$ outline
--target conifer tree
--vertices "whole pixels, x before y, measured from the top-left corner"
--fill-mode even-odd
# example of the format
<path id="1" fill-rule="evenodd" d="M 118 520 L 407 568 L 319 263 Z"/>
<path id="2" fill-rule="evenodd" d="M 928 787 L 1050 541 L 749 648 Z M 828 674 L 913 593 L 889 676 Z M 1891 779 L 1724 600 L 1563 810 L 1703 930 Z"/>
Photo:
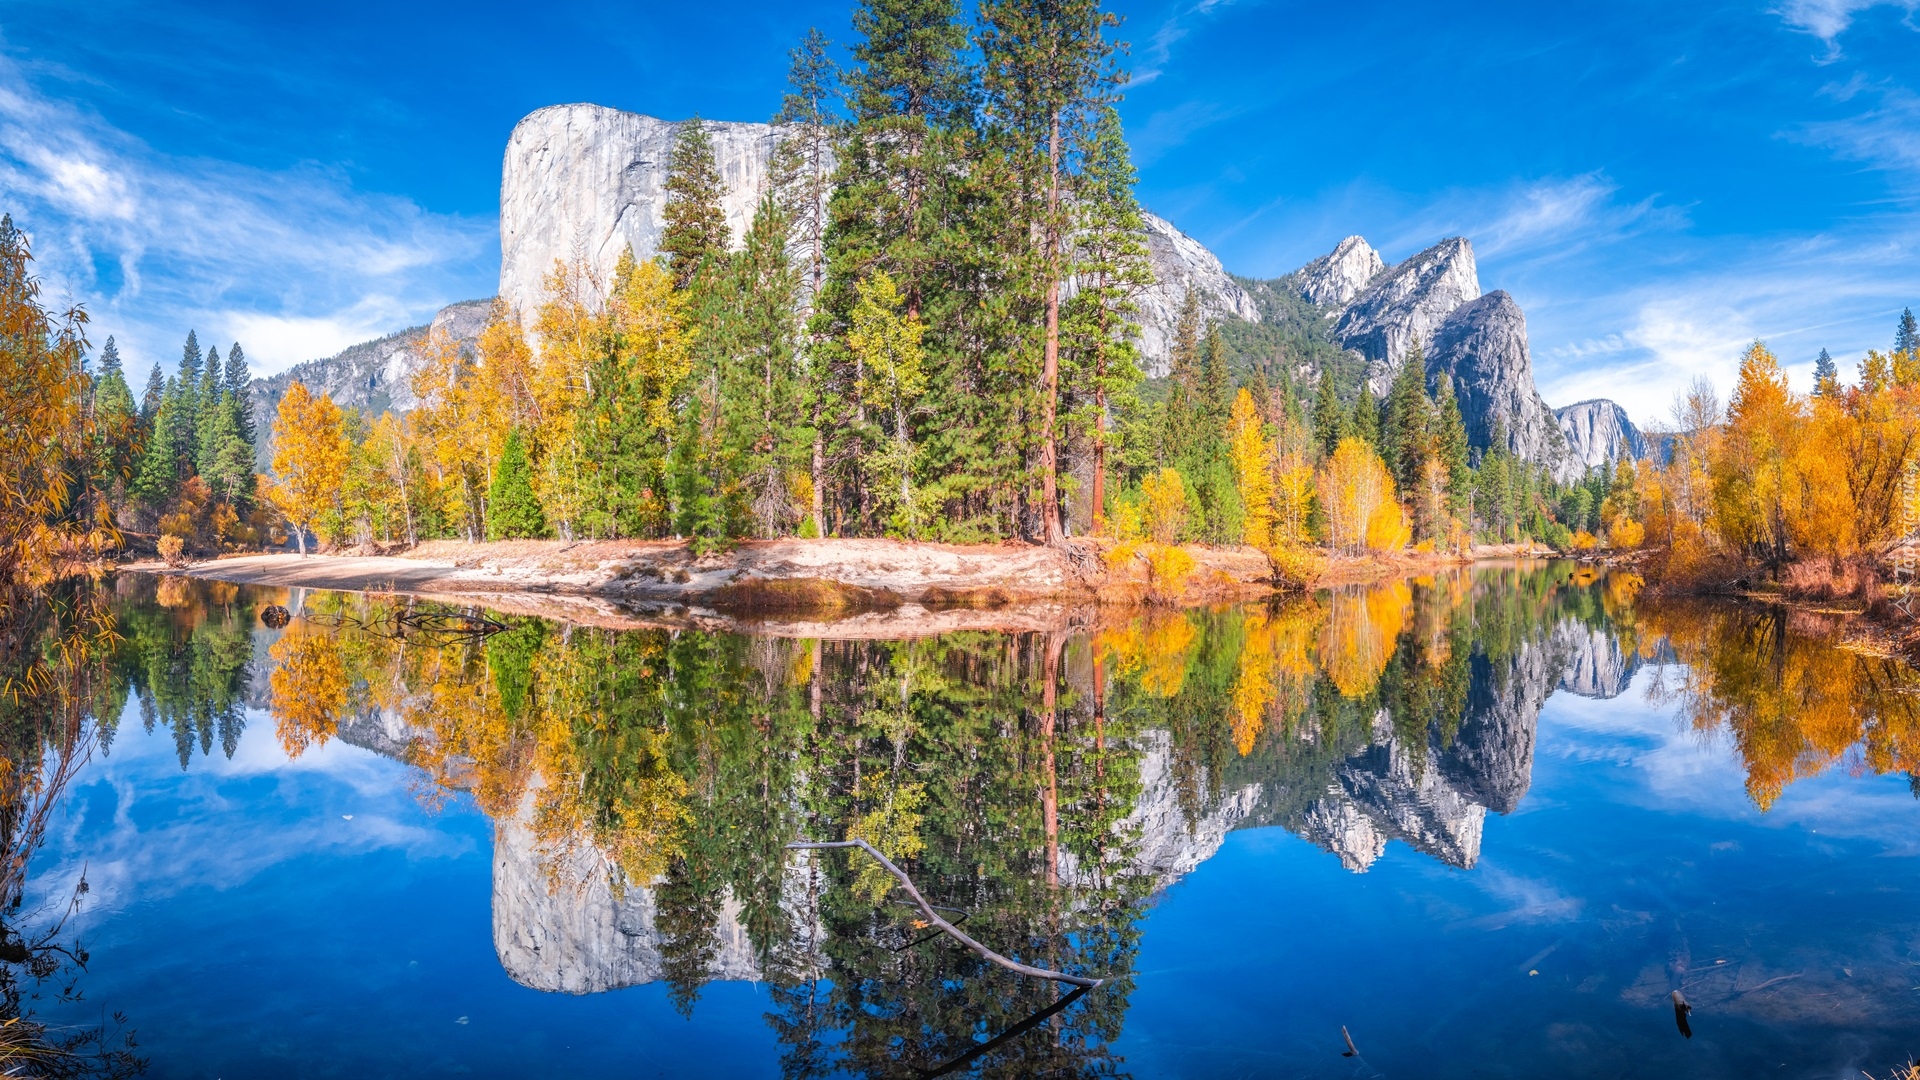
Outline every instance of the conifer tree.
<path id="1" fill-rule="evenodd" d="M 1348 415 L 1347 435 L 1361 440 L 1377 450 L 1380 440 L 1380 406 L 1364 382 L 1360 387 Z"/>
<path id="2" fill-rule="evenodd" d="M 1411 491 L 1417 486 L 1421 470 L 1429 454 L 1429 430 L 1431 415 L 1431 404 L 1426 395 L 1426 368 L 1422 343 L 1416 337 L 1393 381 L 1385 405 L 1385 420 L 1380 435 L 1380 451 L 1402 492 Z"/>
<path id="3" fill-rule="evenodd" d="M 1217 323 L 1209 326 L 1202 350 L 1201 395 L 1205 430 L 1210 440 L 1217 440 L 1229 417 L 1233 387 L 1227 361 L 1224 341 Z"/>
<path id="4" fill-rule="evenodd" d="M 1904 310 L 1898 323 L 1892 351 L 1896 353 L 1920 353 L 1920 325 L 1910 307 Z"/>
<path id="5" fill-rule="evenodd" d="M 256 426 L 253 410 L 252 379 L 247 361 L 240 343 L 236 342 L 230 348 L 225 364 L 224 375 L 224 387 L 233 394 L 236 407 L 236 422 L 241 437 L 251 447 L 257 443 Z"/>
<path id="6" fill-rule="evenodd" d="M 159 410 L 165 391 L 165 377 L 160 363 L 156 361 L 150 371 L 149 377 L 140 400 L 139 414 L 143 427 L 149 432 L 153 430 L 155 418 Z"/>
<path id="7" fill-rule="evenodd" d="M 96 464 L 107 488 L 115 481 L 129 480 L 139 439 L 139 422 L 138 409 L 124 375 L 123 367 L 114 338 L 110 335 L 101 351 L 92 389 L 98 450 L 96 454 Z"/>
<path id="8" fill-rule="evenodd" d="M 224 390 L 223 379 L 223 365 L 216 347 L 209 346 L 203 366 L 196 401 L 202 411 L 209 411 L 216 407 Z"/>
<path id="9" fill-rule="evenodd" d="M 1119 20 L 1093 0 L 985 0 L 980 7 L 980 32 L 986 111 L 999 144 L 1006 146 L 1013 167 L 1028 195 L 1017 204 L 1040 248 L 1035 254 L 1043 296 L 1043 360 L 1040 375 L 1039 467 L 1041 472 L 1044 539 L 1051 544 L 1062 540 L 1057 491 L 1058 471 L 1057 430 L 1061 288 L 1070 271 L 1064 256 L 1074 164 L 1092 137 L 1099 110 L 1113 100 L 1119 75 L 1109 61 L 1113 48 L 1102 31 Z M 1211 419 L 1224 423 L 1227 404 L 1223 395 Z"/>
<path id="10" fill-rule="evenodd" d="M 1435 443 L 1438 456 L 1445 470 L 1451 509 L 1455 515 L 1465 517 L 1468 509 L 1467 502 L 1471 481 L 1468 435 L 1454 394 L 1450 375 L 1444 375 L 1439 379 L 1435 416 Z"/>
<path id="11" fill-rule="evenodd" d="M 792 260 L 802 297 L 795 311 L 802 326 L 807 323 L 826 281 L 828 213 L 840 119 L 833 104 L 838 95 L 838 67 L 827 52 L 829 41 L 817 28 L 810 28 L 801 45 L 790 53 L 788 88 L 774 122 L 785 129 L 772 159 L 773 188 L 791 230 Z M 805 334 L 796 339 L 797 357 L 805 376 L 805 410 L 811 430 L 808 462 L 810 497 L 807 509 L 813 535 L 824 535 L 826 468 L 825 416 L 833 409 L 829 399 L 836 393 L 826 356 L 816 356 L 815 335 Z"/>
<path id="12" fill-rule="evenodd" d="M 1137 409 L 1136 389 L 1142 377 L 1137 363 L 1135 297 L 1153 283 L 1143 236 L 1143 221 L 1133 190 L 1135 176 L 1117 112 L 1110 107 L 1102 111 L 1088 149 L 1077 201 L 1072 258 L 1078 290 L 1062 311 L 1062 344 L 1065 382 L 1075 400 L 1068 430 L 1081 433 L 1090 445 L 1092 459 L 1091 516 L 1096 527 L 1104 518 L 1110 432 L 1115 409 Z"/>
<path id="13" fill-rule="evenodd" d="M 1835 396 L 1838 392 L 1838 384 L 1837 365 L 1824 346 L 1816 360 L 1813 374 L 1814 382 L 1814 394 L 1818 396 Z"/>
<path id="14" fill-rule="evenodd" d="M 1330 367 L 1323 365 L 1317 377 L 1313 419 L 1313 437 L 1323 457 L 1332 457 L 1345 433 L 1346 421 L 1345 413 L 1339 403 Z"/>
<path id="15" fill-rule="evenodd" d="M 658 247 L 665 254 L 677 287 L 686 289 L 703 268 L 723 257 L 729 246 L 729 236 L 721 201 L 725 188 L 716 164 L 711 139 L 698 114 L 677 129 L 666 178 L 665 224 Z"/>
<path id="16" fill-rule="evenodd" d="M 545 518 L 532 486 L 531 468 L 518 427 L 510 431 L 502 450 L 489 491 L 487 511 L 487 533 L 490 540 L 544 537 L 547 530 Z"/>
<path id="17" fill-rule="evenodd" d="M 1200 314 L 1197 295 L 1189 288 L 1183 302 L 1169 346 L 1169 364 L 1162 460 L 1163 465 L 1178 467 L 1178 463 L 1186 461 L 1201 442 L 1204 414 L 1200 391 L 1202 370 Z"/>

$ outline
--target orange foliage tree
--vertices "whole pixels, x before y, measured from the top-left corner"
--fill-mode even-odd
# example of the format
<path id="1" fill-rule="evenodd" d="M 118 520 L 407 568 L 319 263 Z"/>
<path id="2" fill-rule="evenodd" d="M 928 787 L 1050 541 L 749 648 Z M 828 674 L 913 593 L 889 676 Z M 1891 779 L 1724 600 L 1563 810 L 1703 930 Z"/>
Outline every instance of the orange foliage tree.
<path id="1" fill-rule="evenodd" d="M 349 449 L 342 411 L 327 395 L 312 395 L 302 383 L 294 382 L 281 400 L 274 427 L 274 479 L 267 496 L 293 526 L 302 557 L 306 554 L 305 536 L 309 529 L 331 529 L 330 518 L 338 510 L 348 464 Z"/>

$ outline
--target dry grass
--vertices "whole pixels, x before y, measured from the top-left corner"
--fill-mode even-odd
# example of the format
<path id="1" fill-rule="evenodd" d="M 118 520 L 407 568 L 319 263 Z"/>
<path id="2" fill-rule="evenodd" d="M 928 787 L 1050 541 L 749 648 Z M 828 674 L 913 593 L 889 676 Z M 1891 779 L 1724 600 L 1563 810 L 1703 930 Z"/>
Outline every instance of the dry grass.
<path id="1" fill-rule="evenodd" d="M 753 613 L 834 613 L 859 610 L 890 610 L 900 607 L 904 601 L 900 596 L 889 591 L 845 585 L 825 579 L 811 577 L 783 579 L 751 578 L 725 585 L 710 595 L 707 602 L 718 610 Z"/>

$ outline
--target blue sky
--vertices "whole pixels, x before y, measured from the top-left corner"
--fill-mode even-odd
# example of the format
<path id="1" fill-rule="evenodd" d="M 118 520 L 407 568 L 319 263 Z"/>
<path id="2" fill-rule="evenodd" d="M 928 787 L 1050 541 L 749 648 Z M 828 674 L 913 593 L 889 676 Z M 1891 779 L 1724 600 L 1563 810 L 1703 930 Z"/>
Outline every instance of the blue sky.
<path id="1" fill-rule="evenodd" d="M 1802 383 L 1819 348 L 1830 348 L 1846 370 L 1866 347 L 1886 347 L 1899 309 L 1920 302 L 1920 33 L 1916 2 L 1356 4 L 1120 2 L 1134 80 L 1122 109 L 1141 167 L 1141 200 L 1211 247 L 1237 273 L 1280 275 L 1357 232 L 1396 261 L 1452 233 L 1476 243 L 1483 287 L 1510 290 L 1528 313 L 1539 382 L 1550 404 L 1613 396 L 1645 423 L 1695 374 L 1727 386 L 1744 343 L 1767 338 Z M 85 301 L 97 341 L 116 334 L 135 366 L 172 361 L 189 326 L 205 340 L 240 341 L 267 371 L 426 319 L 440 304 L 493 293 L 499 270 L 496 219 L 500 154 L 514 121 L 542 105 L 585 100 L 670 118 L 764 119 L 778 102 L 787 51 L 811 24 L 844 41 L 849 3 L 433 5 L 9 1 L 0 8 L 0 204 L 32 231 L 49 299 Z"/>

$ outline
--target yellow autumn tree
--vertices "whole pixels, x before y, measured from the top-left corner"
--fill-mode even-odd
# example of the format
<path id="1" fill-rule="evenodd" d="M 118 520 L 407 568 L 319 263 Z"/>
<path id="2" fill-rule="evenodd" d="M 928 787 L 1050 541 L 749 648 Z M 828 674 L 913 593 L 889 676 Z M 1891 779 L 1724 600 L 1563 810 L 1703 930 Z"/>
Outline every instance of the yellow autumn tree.
<path id="1" fill-rule="evenodd" d="M 343 413 L 327 395 L 312 395 L 301 382 L 291 384 L 279 405 L 274 426 L 273 478 L 267 497 L 293 526 L 302 557 L 306 554 L 305 536 L 310 529 L 325 529 L 339 502 L 348 464 L 349 451 Z M 334 537 L 323 532 L 320 539 L 330 542 Z"/>
<path id="2" fill-rule="evenodd" d="M 1389 552 L 1404 547 L 1411 534 L 1406 517 L 1395 496 L 1394 482 L 1383 461 L 1368 443 L 1354 438 L 1343 439 L 1321 470 L 1318 483 L 1319 496 L 1326 519 L 1329 545 L 1336 551 L 1357 552 L 1366 549 Z"/>
<path id="3" fill-rule="evenodd" d="M 1266 438 L 1258 409 L 1249 390 L 1242 387 L 1233 402 L 1228 424 L 1228 448 L 1243 506 L 1243 537 L 1247 544 L 1261 551 L 1267 550 L 1272 540 L 1274 517 L 1273 449 Z"/>
<path id="4" fill-rule="evenodd" d="M 1733 549 L 1774 562 L 1784 559 L 1788 550 L 1787 505 L 1797 483 L 1793 470 L 1802 411 L 1800 402 L 1790 390 L 1776 356 L 1758 340 L 1749 347 L 1741 361 L 1738 381 L 1729 405 L 1720 455 L 1713 469 L 1713 520 L 1722 540 Z"/>

